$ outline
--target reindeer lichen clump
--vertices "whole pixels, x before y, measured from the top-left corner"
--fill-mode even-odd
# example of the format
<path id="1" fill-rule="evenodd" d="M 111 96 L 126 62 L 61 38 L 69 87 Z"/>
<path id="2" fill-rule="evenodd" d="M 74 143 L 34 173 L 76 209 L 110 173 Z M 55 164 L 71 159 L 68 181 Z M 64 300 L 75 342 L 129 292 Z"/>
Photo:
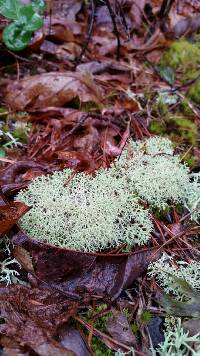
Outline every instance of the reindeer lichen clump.
<path id="1" fill-rule="evenodd" d="M 30 185 L 27 190 L 21 191 L 18 195 L 16 199 L 24 202 L 33 208 L 21 219 L 21 226 L 31 237 L 45 241 L 51 244 L 77 250 L 93 252 L 100 251 L 109 247 L 115 247 L 125 243 L 131 246 L 136 244 L 141 245 L 147 242 L 150 237 L 152 226 L 148 210 L 143 208 L 138 202 L 136 198 L 131 197 L 128 191 L 125 190 L 123 179 L 117 178 L 113 180 L 113 169 L 108 170 L 100 170 L 95 178 L 81 173 L 71 179 L 71 170 L 66 170 L 49 175 L 36 178 Z"/>
<path id="2" fill-rule="evenodd" d="M 36 178 L 27 189 L 19 193 L 16 199 L 25 203 L 33 208 L 21 219 L 21 226 L 31 237 L 56 245 L 77 250 L 95 252 L 125 244 L 130 247 L 144 244 L 149 240 L 152 229 L 152 223 L 148 209 L 157 208 L 161 211 L 171 204 L 180 204 L 191 211 L 191 217 L 197 219 L 200 214 L 199 204 L 200 198 L 200 185 L 198 180 L 191 175 L 187 166 L 181 163 L 180 157 L 174 153 L 171 141 L 160 137 L 153 137 L 144 141 L 133 142 L 127 145 L 119 161 L 109 169 L 102 169 L 98 171 L 95 177 L 80 173 L 72 177 L 72 173 L 69 169 L 49 175 Z"/>

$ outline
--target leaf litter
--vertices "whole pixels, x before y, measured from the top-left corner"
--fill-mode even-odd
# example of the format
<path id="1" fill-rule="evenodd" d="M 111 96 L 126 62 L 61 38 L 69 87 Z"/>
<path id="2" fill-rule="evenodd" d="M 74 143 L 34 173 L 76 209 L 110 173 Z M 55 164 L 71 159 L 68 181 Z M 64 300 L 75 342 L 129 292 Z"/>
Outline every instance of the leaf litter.
<path id="1" fill-rule="evenodd" d="M 128 139 L 140 140 L 155 134 L 167 136 L 175 142 L 177 151 L 190 166 L 193 172 L 199 172 L 200 163 L 199 134 L 200 123 L 199 104 L 191 100 L 186 89 L 194 83 L 181 81 L 182 68 L 178 72 L 170 67 L 159 67 L 163 52 L 177 39 L 183 36 L 193 43 L 198 43 L 199 21 L 199 2 L 154 0 L 150 1 L 106 1 L 100 2 L 73 0 L 67 2 L 61 1 L 47 1 L 43 27 L 34 33 L 28 48 L 22 52 L 14 53 L 3 47 L 0 65 L 2 80 L 0 84 L 2 89 L 0 118 L 1 130 L 9 122 L 9 132 L 14 132 L 17 121 L 30 126 L 27 136 L 27 143 L 17 148 L 10 145 L 5 151 L 7 161 L 0 157 L 1 209 L 0 231 L 3 239 L 5 234 L 11 240 L 11 248 L 0 250 L 0 263 L 9 258 L 13 258 L 20 263 L 18 282 L 10 285 L 1 284 L 0 289 L 1 306 L 0 343 L 5 354 L 50 355 L 111 355 L 120 350 L 131 356 L 133 346 L 136 355 L 152 355 L 149 350 L 152 345 L 156 348 L 163 336 L 163 326 L 157 327 L 157 317 L 161 326 L 166 314 L 182 317 L 184 326 L 189 331 L 194 323 L 199 321 L 199 294 L 184 281 L 175 281 L 188 291 L 189 302 L 180 302 L 164 294 L 154 279 L 148 279 L 146 272 L 149 262 L 158 259 L 163 251 L 177 259 L 189 262 L 193 260 L 199 261 L 198 225 L 188 223 L 187 214 L 175 206 L 162 214 L 157 211 L 153 212 L 154 229 L 151 240 L 145 248 L 138 247 L 124 252 L 124 247 L 95 254 L 68 250 L 34 240 L 23 232 L 17 222 L 29 208 L 23 204 L 13 202 L 15 195 L 30 184 L 33 179 L 41 175 L 68 168 L 94 175 L 99 168 L 110 166 L 116 157 L 120 156 Z M 188 135 L 192 127 L 177 129 L 178 117 L 195 123 L 197 130 L 192 145 Z M 167 95 L 178 95 L 175 103 L 157 101 L 158 94 L 163 92 Z M 95 317 L 95 310 L 103 305 L 109 314 L 106 323 L 104 313 L 100 310 Z M 1 16 L 1 33 L 6 25 L 5 19 Z M 175 117 L 173 122 L 169 117 L 170 113 Z"/>

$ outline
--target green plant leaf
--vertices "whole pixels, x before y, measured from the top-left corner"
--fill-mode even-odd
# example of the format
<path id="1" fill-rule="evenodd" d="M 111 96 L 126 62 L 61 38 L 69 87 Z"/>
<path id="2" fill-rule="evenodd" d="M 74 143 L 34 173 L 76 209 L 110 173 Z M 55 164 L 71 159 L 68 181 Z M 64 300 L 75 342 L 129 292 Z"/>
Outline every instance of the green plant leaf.
<path id="1" fill-rule="evenodd" d="M 32 32 L 27 30 L 24 26 L 25 25 L 16 22 L 9 25 L 4 29 L 3 34 L 3 40 L 8 48 L 11 50 L 16 51 L 20 51 L 27 47 L 32 35 Z"/>
<path id="2" fill-rule="evenodd" d="M 19 11 L 21 7 L 24 7 L 20 4 L 19 0 L 0 0 L 0 14 L 1 14 L 6 17 L 10 19 L 17 20 L 19 16 Z"/>
<path id="3" fill-rule="evenodd" d="M 45 2 L 42 0 L 33 0 L 32 3 L 33 10 L 40 13 L 44 11 L 46 7 Z"/>
<path id="4" fill-rule="evenodd" d="M 37 30 L 43 26 L 43 21 L 42 17 L 37 13 L 43 11 L 45 7 L 44 0 L 36 0 L 31 3 L 27 5 L 23 5 L 17 0 L 0 0 L 0 13 L 4 16 L 13 20 L 15 20 L 15 22 L 9 25 L 4 29 L 3 34 L 3 40 L 8 48 L 14 51 L 19 51 L 24 49 L 28 44 L 31 38 L 32 32 Z"/>
<path id="5" fill-rule="evenodd" d="M 32 6 L 33 5 L 22 6 L 19 12 L 19 16 L 20 15 L 18 23 L 23 24 L 24 26 L 24 30 L 33 32 L 37 30 L 43 26 L 43 20 L 41 16 L 37 13 L 34 10 Z"/>

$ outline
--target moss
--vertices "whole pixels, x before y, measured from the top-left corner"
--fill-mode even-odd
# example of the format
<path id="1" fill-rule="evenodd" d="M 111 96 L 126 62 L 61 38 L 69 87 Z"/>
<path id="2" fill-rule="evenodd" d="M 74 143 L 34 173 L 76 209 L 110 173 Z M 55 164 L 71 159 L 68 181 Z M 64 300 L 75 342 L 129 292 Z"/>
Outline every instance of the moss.
<path id="1" fill-rule="evenodd" d="M 184 99 L 186 100 L 182 100 L 180 107 L 180 112 L 185 115 L 187 115 L 187 119 L 188 117 L 190 118 L 194 118 L 194 113 L 190 107 L 188 103 L 188 100 Z"/>
<path id="2" fill-rule="evenodd" d="M 131 329 L 134 334 L 137 334 L 139 330 L 139 327 L 136 322 L 135 322 L 131 324 Z"/>
<path id="3" fill-rule="evenodd" d="M 160 120 L 159 121 L 157 120 L 152 120 L 151 124 L 150 125 L 149 129 L 151 132 L 152 133 L 158 135 L 164 135 L 166 132 L 166 127 L 164 122 Z"/>
<path id="4" fill-rule="evenodd" d="M 200 291 L 200 262 L 192 260 L 188 263 L 185 261 L 178 261 L 172 257 L 164 253 L 158 260 L 149 264 L 148 269 L 148 274 L 150 277 L 154 277 L 159 286 L 167 293 L 174 296 L 176 300 L 185 301 L 189 300 L 188 290 L 183 288 L 182 284 L 178 284 L 178 282 L 175 278 L 179 278 L 184 280 L 191 285 L 190 286 L 196 290 Z"/>
<path id="5" fill-rule="evenodd" d="M 170 67 L 177 72 L 181 72 L 182 74 L 181 78 L 182 82 L 184 82 L 197 77 L 199 73 L 198 66 L 200 63 L 200 43 L 192 43 L 184 39 L 182 39 L 173 43 L 170 47 L 163 55 L 160 62 L 161 68 Z"/>
<path id="6" fill-rule="evenodd" d="M 154 134 L 165 136 L 169 137 L 172 141 L 179 143 L 179 142 L 183 143 L 183 142 L 191 145 L 195 144 L 198 137 L 198 133 L 196 125 L 189 119 L 180 114 L 175 114 L 177 115 L 167 115 L 166 119 L 161 121 L 162 120 L 153 120 L 150 125 L 150 131 Z"/>
<path id="7" fill-rule="evenodd" d="M 29 124 L 17 122 L 16 123 L 15 125 L 16 127 L 12 134 L 14 138 L 19 139 L 17 140 L 23 144 L 26 144 L 28 140 L 28 134 L 31 127 L 31 125 Z"/>
<path id="8" fill-rule="evenodd" d="M 159 220 L 165 221 L 166 219 L 166 214 L 169 214 L 170 212 L 171 211 L 169 206 L 167 207 L 163 210 L 161 210 L 158 208 L 153 208 L 152 211 L 154 216 Z"/>
<path id="9" fill-rule="evenodd" d="M 113 356 L 114 354 L 114 353 L 111 349 L 107 348 L 103 342 L 97 338 L 95 337 L 93 337 L 92 345 L 92 349 L 94 356 Z"/>
<path id="10" fill-rule="evenodd" d="M 152 314 L 147 310 L 145 310 L 141 315 L 140 317 L 141 321 L 146 322 L 144 323 L 148 323 L 152 318 Z"/>
<path id="11" fill-rule="evenodd" d="M 172 116 L 169 121 L 169 124 L 173 124 L 175 126 L 175 130 L 174 134 L 179 136 L 181 139 L 181 141 L 184 141 L 190 144 L 195 144 L 197 137 L 198 134 L 196 125 L 190 120 L 182 116 Z"/>
<path id="12" fill-rule="evenodd" d="M 114 352 L 110 349 L 98 338 L 94 336 L 92 338 L 92 344 L 91 346 L 94 356 L 113 356 Z M 112 316 L 112 312 L 109 312 L 104 315 L 98 318 L 94 323 L 94 327 L 103 332 L 106 332 L 106 323 L 108 319 Z M 106 304 L 102 304 L 98 306 L 93 310 L 91 307 L 83 318 L 84 319 L 88 322 L 91 323 L 92 319 L 94 315 L 106 310 L 107 306 Z"/>
<path id="13" fill-rule="evenodd" d="M 199 80 L 195 82 L 190 88 L 187 94 L 187 97 L 193 101 L 198 104 L 200 104 L 200 80 Z"/>
<path id="14" fill-rule="evenodd" d="M 182 161 L 188 165 L 190 167 L 194 167 L 197 162 L 197 158 L 192 155 L 194 154 L 187 153 L 189 154 L 184 155 L 186 154 L 183 155 Z"/>

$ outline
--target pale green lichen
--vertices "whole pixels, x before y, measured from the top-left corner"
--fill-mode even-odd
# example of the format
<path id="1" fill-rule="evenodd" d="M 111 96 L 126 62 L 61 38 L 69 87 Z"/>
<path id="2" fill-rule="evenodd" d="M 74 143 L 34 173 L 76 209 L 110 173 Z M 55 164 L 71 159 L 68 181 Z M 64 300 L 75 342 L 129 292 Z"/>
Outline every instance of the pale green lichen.
<path id="1" fill-rule="evenodd" d="M 2 239 L 1 237 L 0 248 L 0 252 L 2 252 L 2 255 L 6 255 L 9 257 L 2 259 L 4 260 L 0 261 L 0 283 L 6 283 L 6 285 L 12 284 L 13 282 L 17 282 L 18 280 L 17 275 L 18 277 L 19 273 L 18 271 L 13 268 L 17 266 L 19 267 L 20 266 L 16 259 L 12 257 L 11 258 L 10 243 L 7 237 L 5 235 Z"/>
<path id="2" fill-rule="evenodd" d="M 168 203 L 184 204 L 185 199 L 190 182 L 189 173 L 189 168 L 181 163 L 179 156 L 173 156 L 173 150 L 171 141 L 165 138 L 157 137 L 153 137 L 148 140 L 130 143 L 128 144 L 126 149 L 119 162 L 119 167 L 121 167 L 122 175 L 126 175 L 128 184 L 128 189 L 131 194 L 134 194 L 150 204 L 151 207 L 155 207 L 161 209 L 165 209 L 168 205 Z"/>
<path id="3" fill-rule="evenodd" d="M 157 356 L 155 355 L 164 356 L 184 356 L 188 355 L 199 356 L 200 348 L 200 333 L 198 333 L 193 336 L 189 336 L 189 332 L 184 330 L 181 324 L 181 320 L 179 318 L 177 324 L 177 325 L 171 330 L 166 331 L 164 335 L 165 339 L 164 340 L 159 346 L 157 349 L 152 351 L 152 356 Z"/>
<path id="4" fill-rule="evenodd" d="M 18 280 L 17 276 L 19 276 L 19 272 L 17 272 L 14 268 L 13 270 L 13 266 L 18 264 L 19 265 L 16 259 L 14 258 L 8 258 L 1 262 L 0 263 L 0 283 L 6 283 L 6 285 L 12 284 L 12 283 L 17 281 Z"/>
<path id="5" fill-rule="evenodd" d="M 21 191 L 15 199 L 33 207 L 20 221 L 21 227 L 32 237 L 56 245 L 76 250 L 96 252 L 109 248 L 115 247 L 125 243 L 131 246 L 136 244 L 141 245 L 147 242 L 150 237 L 150 233 L 152 229 L 152 224 L 149 215 L 148 210 L 140 206 L 136 198 L 130 194 L 125 188 L 123 179 L 115 175 L 114 168 L 108 170 L 100 170 L 95 178 L 81 173 L 72 177 L 70 169 L 62 172 L 56 172 L 51 175 L 38 177 L 31 183 L 27 190 Z"/>
<path id="6" fill-rule="evenodd" d="M 185 206 L 190 210 L 191 214 L 191 219 L 197 222 L 200 220 L 200 173 L 192 174 L 190 176 L 192 180 L 190 184 L 190 186 L 187 192 L 187 194 Z"/>
<path id="7" fill-rule="evenodd" d="M 181 261 L 174 263 L 173 258 L 165 254 L 163 254 L 161 258 L 158 260 L 149 264 L 148 269 L 148 274 L 150 277 L 154 277 L 157 282 L 162 289 L 167 293 L 171 293 L 175 296 L 177 300 L 183 300 L 187 299 L 187 295 L 185 295 L 183 290 L 180 285 L 177 285 L 176 281 L 173 277 L 179 278 L 184 280 L 192 286 L 195 290 L 200 290 L 200 262 L 194 261 L 190 263 L 184 262 L 186 261 Z"/>
<path id="8" fill-rule="evenodd" d="M 152 156 L 160 154 L 173 155 L 174 151 L 173 144 L 168 138 L 164 138 L 159 136 L 154 136 L 147 139 L 141 141 L 131 142 L 127 145 L 127 149 L 130 149 L 136 152 L 150 155 Z"/>

